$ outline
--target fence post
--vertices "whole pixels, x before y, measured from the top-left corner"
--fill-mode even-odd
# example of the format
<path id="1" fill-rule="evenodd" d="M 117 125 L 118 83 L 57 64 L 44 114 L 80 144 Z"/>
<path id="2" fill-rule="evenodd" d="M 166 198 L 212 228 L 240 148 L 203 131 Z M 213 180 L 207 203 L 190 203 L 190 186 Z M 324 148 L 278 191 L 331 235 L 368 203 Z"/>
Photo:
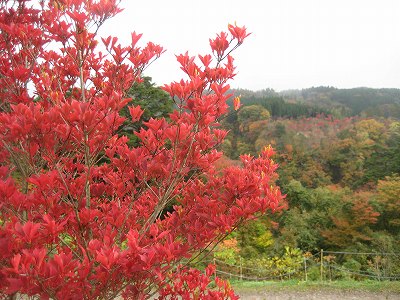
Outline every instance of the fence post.
<path id="1" fill-rule="evenodd" d="M 242 258 L 243 257 L 239 256 L 240 260 L 240 280 L 242 281 L 243 280 L 243 276 L 242 263 Z"/>
<path id="2" fill-rule="evenodd" d="M 321 249 L 320 256 L 320 280 L 323 281 L 323 249 Z"/>
<path id="3" fill-rule="evenodd" d="M 306 283 L 308 279 L 307 268 L 307 261 L 306 257 L 303 257 L 304 261 L 304 265 L 305 279 Z"/>
<path id="4" fill-rule="evenodd" d="M 213 254 L 213 263 L 215 267 L 214 280 L 216 279 L 217 273 L 217 268 L 215 256 Z"/>

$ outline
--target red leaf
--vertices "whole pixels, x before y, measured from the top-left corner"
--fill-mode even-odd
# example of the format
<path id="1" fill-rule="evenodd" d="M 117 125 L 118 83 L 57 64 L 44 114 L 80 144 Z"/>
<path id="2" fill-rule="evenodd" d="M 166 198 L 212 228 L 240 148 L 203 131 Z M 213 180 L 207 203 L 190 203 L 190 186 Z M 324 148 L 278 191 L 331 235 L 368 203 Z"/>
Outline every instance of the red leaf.
<path id="1" fill-rule="evenodd" d="M 144 112 L 140 107 L 141 106 L 132 106 L 128 108 L 131 115 L 132 119 L 131 118 L 132 122 L 136 122 L 140 120 L 140 118 Z"/>

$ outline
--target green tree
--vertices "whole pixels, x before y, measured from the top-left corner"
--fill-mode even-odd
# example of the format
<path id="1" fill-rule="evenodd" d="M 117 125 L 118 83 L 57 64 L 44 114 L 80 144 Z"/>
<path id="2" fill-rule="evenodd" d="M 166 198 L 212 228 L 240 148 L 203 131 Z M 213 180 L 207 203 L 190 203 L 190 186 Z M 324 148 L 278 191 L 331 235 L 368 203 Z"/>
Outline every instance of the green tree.
<path id="1" fill-rule="evenodd" d="M 143 77 L 143 82 L 137 82 L 128 90 L 128 97 L 132 98 L 128 105 L 140 106 L 144 111 L 139 121 L 132 123 L 129 111 L 127 105 L 122 109 L 120 113 L 126 119 L 123 125 L 120 129 L 120 134 L 128 136 L 130 140 L 129 145 L 136 145 L 138 140 L 134 132 L 144 125 L 142 124 L 152 118 L 160 118 L 162 117 L 167 118 L 173 109 L 173 102 L 169 95 L 159 87 L 156 86 L 152 81 L 151 77 Z"/>
<path id="2" fill-rule="evenodd" d="M 243 258 L 248 259 L 268 256 L 272 248 L 274 241 L 270 230 L 271 226 L 270 222 L 264 217 L 258 219 L 248 223 L 244 226 L 237 230 L 237 238 L 240 248 L 240 254 Z"/>

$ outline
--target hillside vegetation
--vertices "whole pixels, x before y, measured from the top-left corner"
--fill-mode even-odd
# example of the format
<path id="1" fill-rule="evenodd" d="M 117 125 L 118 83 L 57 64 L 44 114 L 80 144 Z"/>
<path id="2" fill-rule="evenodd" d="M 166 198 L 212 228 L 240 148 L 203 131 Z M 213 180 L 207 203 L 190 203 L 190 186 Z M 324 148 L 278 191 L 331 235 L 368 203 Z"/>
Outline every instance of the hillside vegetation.
<path id="1" fill-rule="evenodd" d="M 277 93 L 269 89 L 256 92 L 237 90 L 234 94 L 241 94 L 242 107 L 225 118 L 222 123 L 230 131 L 227 139 L 221 147 L 226 156 L 220 164 L 234 164 L 240 155 L 249 153 L 255 155 L 267 145 L 272 145 L 276 152 L 275 159 L 279 164 L 279 184 L 286 195 L 286 204 L 276 216 L 254 222 L 230 236 L 227 242 L 219 247 L 218 257 L 234 264 L 243 259 L 248 266 L 263 266 L 267 268 L 279 268 L 279 264 L 300 267 L 305 254 L 316 255 L 322 249 L 327 251 L 376 253 L 381 255 L 332 255 L 330 259 L 341 266 L 346 265 L 363 274 L 384 274 L 388 278 L 400 275 L 399 255 L 400 249 L 400 90 L 359 88 L 345 90 L 328 87 L 319 87 L 301 90 L 294 90 Z"/>

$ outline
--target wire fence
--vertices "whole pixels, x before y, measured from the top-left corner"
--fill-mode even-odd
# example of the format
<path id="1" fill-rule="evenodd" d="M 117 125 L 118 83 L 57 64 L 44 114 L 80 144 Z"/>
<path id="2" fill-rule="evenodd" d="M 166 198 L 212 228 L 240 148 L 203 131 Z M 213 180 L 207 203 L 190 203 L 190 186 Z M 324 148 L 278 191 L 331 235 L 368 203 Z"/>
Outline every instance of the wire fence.
<path id="1" fill-rule="evenodd" d="M 400 253 L 355 252 L 343 251 L 326 251 L 322 250 L 312 255 L 302 255 L 289 259 L 280 259 L 278 258 L 263 260 L 248 261 L 240 259 L 235 263 L 230 263 L 223 260 L 214 258 L 212 262 L 216 265 L 216 271 L 218 276 L 226 278 L 253 281 L 280 280 L 292 279 L 313 280 L 334 280 L 348 278 L 360 280 L 364 279 L 377 280 L 400 280 Z"/>

